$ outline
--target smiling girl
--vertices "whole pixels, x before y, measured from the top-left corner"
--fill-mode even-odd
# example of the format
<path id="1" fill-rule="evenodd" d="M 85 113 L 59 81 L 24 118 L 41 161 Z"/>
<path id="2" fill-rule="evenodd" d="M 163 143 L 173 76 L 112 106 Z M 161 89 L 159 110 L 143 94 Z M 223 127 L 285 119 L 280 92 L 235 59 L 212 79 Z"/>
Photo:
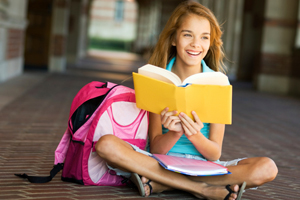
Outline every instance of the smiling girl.
<path id="1" fill-rule="evenodd" d="M 166 154 L 189 158 L 215 161 L 227 167 L 232 174 L 228 175 L 200 177 L 187 176 L 166 170 L 160 166 L 156 160 L 149 156 L 149 153 L 142 150 L 135 146 L 120 139 L 113 135 L 106 135 L 100 138 L 96 145 L 96 151 L 107 163 L 109 167 L 117 172 L 117 176 L 128 172 L 132 173 L 131 180 L 138 185 L 141 196 L 147 196 L 152 193 L 156 193 L 175 188 L 189 192 L 198 198 L 202 198 L 216 200 L 231 200 L 240 199 L 240 195 L 244 190 L 240 187 L 243 182 L 247 182 L 247 187 L 256 187 L 272 180 L 277 176 L 277 168 L 274 162 L 270 159 L 265 157 L 244 159 L 239 159 L 227 162 L 218 161 L 221 155 L 225 126 L 224 124 L 214 124 L 202 123 L 196 112 L 192 112 L 194 119 L 189 118 L 185 113 L 181 113 L 177 116 L 177 111 L 169 111 L 167 108 L 162 111 L 161 115 L 150 113 L 149 118 L 149 134 L 150 148 L 152 153 Z M 182 80 L 193 74 L 217 71 L 224 71 L 222 60 L 224 56 L 222 49 L 221 32 L 219 25 L 215 17 L 210 10 L 198 3 L 190 1 L 184 1 L 174 11 L 161 34 L 157 44 L 151 57 L 149 63 L 172 71 L 179 76 Z M 137 174 L 142 176 L 141 181 Z"/>
<path id="2" fill-rule="evenodd" d="M 177 111 L 170 111 L 166 107 L 160 115 L 152 113 L 150 113 L 149 138 L 151 153 L 164 154 L 201 160 L 207 160 L 216 162 L 226 167 L 233 174 L 229 175 L 209 177 L 192 177 L 193 180 L 199 181 L 203 181 L 210 184 L 236 184 L 241 185 L 245 180 L 247 183 L 247 187 L 256 187 L 274 179 L 277 174 L 277 168 L 275 164 L 271 159 L 264 157 L 238 159 L 225 162 L 220 160 L 225 129 L 225 124 L 202 123 L 196 112 L 192 112 L 194 119 L 189 118 L 185 113 L 181 113 L 177 116 Z M 153 54 L 148 63 L 162 67 L 178 75 L 183 80 L 192 75 L 197 73 L 201 73 L 219 71 L 225 71 L 222 60 L 224 56 L 222 49 L 222 45 L 221 36 L 222 32 L 216 19 L 209 9 L 195 2 L 187 1 L 177 7 L 173 13 L 161 35 Z M 147 195 L 152 192 L 165 190 L 170 188 L 154 183 L 143 177 L 142 179 Z"/>

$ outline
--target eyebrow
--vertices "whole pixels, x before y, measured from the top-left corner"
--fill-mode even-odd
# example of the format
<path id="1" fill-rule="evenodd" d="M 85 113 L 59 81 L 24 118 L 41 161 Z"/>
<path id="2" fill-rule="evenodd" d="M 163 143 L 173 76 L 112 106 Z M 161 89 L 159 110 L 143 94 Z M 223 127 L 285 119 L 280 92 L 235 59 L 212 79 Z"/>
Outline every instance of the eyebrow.
<path id="1" fill-rule="evenodd" d="M 183 30 L 180 32 L 187 32 L 192 33 L 192 31 L 188 30 Z M 202 34 L 206 35 L 210 35 L 210 33 L 209 32 L 205 32 Z"/>
<path id="2" fill-rule="evenodd" d="M 188 30 L 183 30 L 180 32 L 188 32 L 192 33 L 192 31 Z"/>

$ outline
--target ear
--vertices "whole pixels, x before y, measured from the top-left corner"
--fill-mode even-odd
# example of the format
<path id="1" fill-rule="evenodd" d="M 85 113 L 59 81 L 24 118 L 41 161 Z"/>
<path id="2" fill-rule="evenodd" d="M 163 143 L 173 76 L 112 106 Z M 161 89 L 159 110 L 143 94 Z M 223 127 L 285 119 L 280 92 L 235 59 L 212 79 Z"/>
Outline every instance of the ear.
<path id="1" fill-rule="evenodd" d="M 176 44 L 173 40 L 172 45 L 172 46 L 176 46 Z"/>

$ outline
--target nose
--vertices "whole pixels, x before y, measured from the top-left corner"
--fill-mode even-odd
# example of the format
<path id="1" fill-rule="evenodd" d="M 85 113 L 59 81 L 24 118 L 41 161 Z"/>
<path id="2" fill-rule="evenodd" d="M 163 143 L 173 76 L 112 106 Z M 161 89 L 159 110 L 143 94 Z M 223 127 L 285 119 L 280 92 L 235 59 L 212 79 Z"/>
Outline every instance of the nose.
<path id="1" fill-rule="evenodd" d="M 191 43 L 191 46 L 195 48 L 200 48 L 201 44 L 200 45 L 200 40 L 195 38 Z"/>

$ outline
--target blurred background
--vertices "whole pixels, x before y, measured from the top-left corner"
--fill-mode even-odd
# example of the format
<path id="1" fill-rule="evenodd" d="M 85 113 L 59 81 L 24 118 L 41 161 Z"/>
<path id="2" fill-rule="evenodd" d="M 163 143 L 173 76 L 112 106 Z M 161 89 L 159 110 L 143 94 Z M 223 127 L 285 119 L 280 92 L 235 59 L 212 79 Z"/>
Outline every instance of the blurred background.
<path id="1" fill-rule="evenodd" d="M 160 34 L 173 10 L 182 0 L 0 0 L 0 185 L 1 191 L 0 199 L 108 199 L 140 199 L 137 191 L 126 188 L 107 187 L 99 188 L 63 183 L 58 174 L 51 184 L 39 185 L 28 183 L 14 176 L 13 173 L 25 173 L 43 176 L 49 174 L 53 164 L 55 150 L 66 128 L 69 110 L 73 98 L 82 86 L 92 81 L 110 81 L 132 87 L 131 72 L 146 63 Z M 244 194 L 242 199 L 279 199 L 284 200 L 299 199 L 300 193 L 300 139 L 299 134 L 300 100 L 300 0 L 197 0 L 202 4 L 210 8 L 215 14 L 222 27 L 224 47 L 229 77 L 233 86 L 232 126 L 226 126 L 226 133 L 221 160 L 229 160 L 237 158 L 268 156 L 275 161 L 279 169 L 279 174 L 274 181 Z M 173 191 L 155 195 L 150 199 L 195 199 L 190 194 Z"/>
<path id="2" fill-rule="evenodd" d="M 98 57 L 107 58 L 106 62 L 113 62 L 115 57 L 123 56 L 132 59 L 141 58 L 146 62 L 167 20 L 176 6 L 184 0 L 20 0 L 0 0 L 0 83 L 22 74 L 27 70 L 43 70 L 49 72 L 64 73 L 67 69 L 74 68 L 84 69 L 101 67 L 101 65 L 90 61 Z M 299 0 L 198 0 L 198 2 L 210 8 L 215 14 L 222 26 L 224 47 L 227 58 L 225 62 L 228 68 L 228 74 L 231 80 L 251 83 L 252 87 L 259 91 L 285 95 L 300 95 L 300 7 Z M 136 64 L 129 69 L 133 71 L 140 66 Z M 117 70 L 123 71 L 121 65 Z M 117 50 L 118 54 L 114 54 Z"/>

